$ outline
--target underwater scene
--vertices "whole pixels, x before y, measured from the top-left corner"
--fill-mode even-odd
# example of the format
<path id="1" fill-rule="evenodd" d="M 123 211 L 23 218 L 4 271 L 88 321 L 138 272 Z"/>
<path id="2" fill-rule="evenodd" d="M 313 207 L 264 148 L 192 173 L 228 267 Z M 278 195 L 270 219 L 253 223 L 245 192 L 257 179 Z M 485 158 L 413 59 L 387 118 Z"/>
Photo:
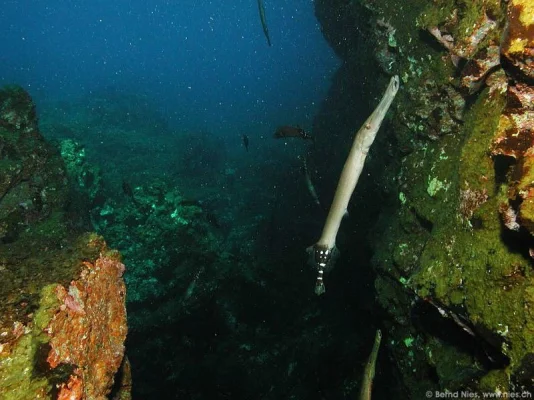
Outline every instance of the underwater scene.
<path id="1" fill-rule="evenodd" d="M 534 397 L 534 265 L 534 2 L 530 0 L 196 0 L 35 1 L 3 0 L 0 17 L 0 400 L 146 400 L 159 399 L 208 400 L 524 399 Z"/>

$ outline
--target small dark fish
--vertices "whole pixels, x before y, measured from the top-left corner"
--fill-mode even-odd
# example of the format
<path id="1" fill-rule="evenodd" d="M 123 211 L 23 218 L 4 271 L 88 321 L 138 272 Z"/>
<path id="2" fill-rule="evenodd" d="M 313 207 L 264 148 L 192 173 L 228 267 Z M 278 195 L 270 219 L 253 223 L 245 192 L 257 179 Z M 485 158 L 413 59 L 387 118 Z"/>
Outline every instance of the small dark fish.
<path id="1" fill-rule="evenodd" d="M 307 140 L 314 140 L 314 138 L 310 135 L 303 129 L 298 126 L 295 127 L 291 126 L 279 126 L 275 132 L 274 137 L 277 138 L 287 138 L 294 137 L 301 138 Z"/>
<path id="2" fill-rule="evenodd" d="M 247 152 L 248 152 L 249 143 L 249 139 L 247 135 L 245 134 L 243 134 L 242 137 L 243 144 Z"/>
<path id="3" fill-rule="evenodd" d="M 179 202 L 179 204 L 182 206 L 196 206 L 200 207 L 202 206 L 202 202 L 201 200 L 191 199 L 184 199 Z"/>
<path id="4" fill-rule="evenodd" d="M 133 198 L 133 192 L 132 188 L 130 184 L 124 180 L 122 182 L 122 189 L 124 194 L 128 197 Z"/>
<path id="5" fill-rule="evenodd" d="M 137 200 L 135 199 L 133 190 L 131 186 L 127 181 L 123 180 L 122 183 L 122 189 L 124 194 L 129 198 L 130 198 L 135 205 L 138 205 Z"/>
<path id="6" fill-rule="evenodd" d="M 304 157 L 303 169 L 306 183 L 308 190 L 314 201 L 320 208 L 321 204 L 315 188 L 311 179 L 311 178 L 307 165 L 306 157 Z"/>
<path id="7" fill-rule="evenodd" d="M 207 221 L 214 227 L 220 230 L 221 226 L 216 215 L 212 212 L 207 212 L 206 217 Z"/>
<path id="8" fill-rule="evenodd" d="M 263 30 L 268 43 L 268 46 L 271 46 L 271 42 L 268 29 L 265 13 L 265 9 L 264 7 L 263 0 L 257 0 L 259 10 L 260 18 Z"/>

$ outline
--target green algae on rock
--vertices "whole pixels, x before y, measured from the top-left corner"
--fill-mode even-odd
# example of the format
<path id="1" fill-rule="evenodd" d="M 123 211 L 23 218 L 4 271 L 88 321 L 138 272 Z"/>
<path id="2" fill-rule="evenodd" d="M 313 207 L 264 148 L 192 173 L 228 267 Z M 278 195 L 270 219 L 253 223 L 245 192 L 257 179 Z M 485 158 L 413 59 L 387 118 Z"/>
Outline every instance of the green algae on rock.
<path id="1" fill-rule="evenodd" d="M 67 215 L 69 199 L 69 183 L 63 162 L 57 151 L 45 141 L 38 130 L 34 104 L 26 92 L 16 86 L 0 90 L 0 275 L 2 279 L 0 291 L 0 395 L 2 399 L 102 398 L 111 391 L 115 373 L 119 370 L 124 351 L 123 346 L 126 331 L 125 294 L 124 284 L 119 273 L 121 264 L 116 253 L 108 250 L 101 238 L 92 234 L 82 234 L 74 229 Z M 83 324 L 59 325 L 57 320 L 74 309 L 83 309 L 86 320 Z M 98 358 L 61 357 L 70 348 L 85 354 L 96 354 Z M 114 344 L 110 352 L 103 339 L 112 332 Z M 87 270 L 87 262 L 101 267 Z M 57 298 L 61 288 L 65 289 L 65 296 Z M 84 277 L 90 281 L 91 285 L 84 285 Z M 112 268 L 106 268 L 110 264 L 116 267 L 116 274 Z M 85 295 L 88 286 L 92 295 Z M 90 307 L 95 302 L 99 303 L 98 307 Z M 50 352 L 58 356 L 50 359 Z"/>
<path id="2" fill-rule="evenodd" d="M 377 18 L 395 29 L 395 62 L 391 70 L 400 75 L 404 83 L 393 122 L 401 161 L 393 166 L 397 186 L 396 205 L 384 211 L 373 233 L 374 261 L 378 275 L 375 284 L 378 300 L 389 316 L 384 320 L 386 342 L 403 388 L 410 398 L 424 398 L 426 390 L 469 390 L 475 393 L 534 389 L 534 371 L 531 352 L 533 347 L 531 294 L 534 284 L 532 271 L 534 251 L 534 189 L 532 185 L 532 111 L 532 47 L 533 11 L 529 1 L 518 0 L 509 2 L 452 0 L 431 2 L 412 0 L 401 5 L 383 0 L 372 1 L 350 2 L 352 9 L 344 18 L 355 15 L 362 8 L 369 28 Z M 327 37 L 342 36 L 343 27 L 326 24 L 325 29 L 339 29 L 338 33 L 326 32 Z M 414 339 L 409 348 L 400 344 L 408 336 Z M 358 65 L 356 58 L 344 59 Z M 376 48 L 378 53 L 383 46 L 378 42 Z M 363 59 L 359 71 L 365 71 Z"/>

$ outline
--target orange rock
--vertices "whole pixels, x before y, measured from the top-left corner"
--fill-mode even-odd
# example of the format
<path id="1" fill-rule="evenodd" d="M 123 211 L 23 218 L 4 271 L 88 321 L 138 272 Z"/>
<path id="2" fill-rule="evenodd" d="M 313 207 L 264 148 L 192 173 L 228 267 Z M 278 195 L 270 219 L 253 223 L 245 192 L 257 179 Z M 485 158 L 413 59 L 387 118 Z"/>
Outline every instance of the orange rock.
<path id="1" fill-rule="evenodd" d="M 62 305 L 47 328 L 51 348 L 47 360 L 53 369 L 62 363 L 76 366 L 79 373 L 75 381 L 72 375 L 68 385 L 63 387 L 65 393 L 75 390 L 69 388 L 69 383 L 73 388 L 81 386 L 87 398 L 104 399 L 109 392 L 113 383 L 114 374 L 119 370 L 124 354 L 124 343 L 127 331 L 126 322 L 126 313 L 124 300 L 125 286 L 121 277 L 124 271 L 124 265 L 116 259 L 101 255 L 94 264 L 85 261 L 80 278 L 70 284 L 68 290 L 59 284 L 55 292 Z M 79 397 L 64 397 L 75 399 Z"/>
<path id="2" fill-rule="evenodd" d="M 503 222 L 509 229 L 518 230 L 520 226 L 526 228 L 534 236 L 534 86 L 528 85 L 534 77 L 534 7 L 531 0 L 512 0 L 508 3 L 507 28 L 501 44 L 501 62 L 504 69 L 509 78 L 509 84 L 507 90 L 507 104 L 500 117 L 491 151 L 494 156 L 504 155 L 515 159 L 509 184 L 509 203 L 502 204 L 500 210 Z"/>
<path id="3" fill-rule="evenodd" d="M 532 0 L 510 0 L 508 7 L 508 16 L 506 32 L 501 44 L 501 53 L 504 61 L 508 65 L 508 69 L 516 78 L 534 80 L 534 8 L 532 4 Z"/>
<path id="4" fill-rule="evenodd" d="M 71 375 L 68 382 L 61 385 L 59 389 L 58 400 L 77 400 L 82 399 L 83 393 L 83 384 L 81 379 L 76 375 Z"/>

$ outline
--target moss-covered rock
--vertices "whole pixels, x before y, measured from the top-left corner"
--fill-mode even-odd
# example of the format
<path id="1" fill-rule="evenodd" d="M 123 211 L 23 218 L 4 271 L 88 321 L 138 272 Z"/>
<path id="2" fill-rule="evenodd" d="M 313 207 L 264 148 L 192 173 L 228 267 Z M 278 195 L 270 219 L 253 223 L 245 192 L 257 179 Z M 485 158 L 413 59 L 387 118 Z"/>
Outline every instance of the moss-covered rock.
<path id="1" fill-rule="evenodd" d="M 404 84 L 394 105 L 393 125 L 400 161 L 391 165 L 395 170 L 397 190 L 390 207 L 384 211 L 373 233 L 374 261 L 379 275 L 375 284 L 379 301 L 388 314 L 389 351 L 411 398 L 423 397 L 425 389 L 505 392 L 512 387 L 533 388 L 529 350 L 532 345 L 530 299 L 532 280 L 532 228 L 534 219 L 531 158 L 532 136 L 530 91 L 531 55 L 532 23 L 529 16 L 530 6 L 520 0 L 515 2 L 447 0 L 435 2 L 409 1 L 402 5 L 384 0 L 362 1 L 343 6 L 366 10 L 367 24 L 362 27 L 368 33 L 387 25 L 389 34 L 394 37 L 394 63 L 388 73 L 398 73 Z M 375 52 L 382 56 L 384 38 L 378 33 L 372 37 Z M 413 339 L 410 347 L 400 345 L 408 335 Z M 326 24 L 324 28 L 343 32 L 343 26 L 332 27 Z M 359 60 L 346 58 L 347 62 L 357 64 Z M 499 58 L 499 48 L 505 58 Z"/>
<path id="2" fill-rule="evenodd" d="M 69 201 L 69 183 L 63 162 L 58 152 L 45 141 L 38 131 L 34 105 L 28 94 L 19 88 L 0 89 L 0 258 L 0 367 L 0 398 L 7 399 L 93 398 L 102 398 L 111 391 L 115 374 L 119 369 L 124 352 L 126 325 L 124 284 L 121 277 L 123 267 L 115 253 L 108 250 L 103 240 L 96 235 L 82 234 L 74 230 L 66 212 Z"/>

